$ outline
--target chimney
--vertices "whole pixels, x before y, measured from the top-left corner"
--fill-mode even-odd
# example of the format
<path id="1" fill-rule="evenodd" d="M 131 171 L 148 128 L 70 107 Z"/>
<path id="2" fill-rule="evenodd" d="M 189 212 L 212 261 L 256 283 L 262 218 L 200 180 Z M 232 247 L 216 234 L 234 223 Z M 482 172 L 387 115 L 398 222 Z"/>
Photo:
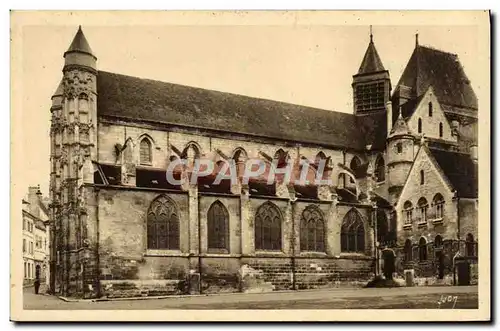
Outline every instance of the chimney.
<path id="1" fill-rule="evenodd" d="M 386 104 L 386 108 L 387 112 L 386 116 L 387 120 L 387 136 L 389 136 L 392 128 L 393 115 L 392 112 L 392 102 L 390 101 L 389 100 Z"/>
<path id="2" fill-rule="evenodd" d="M 28 209 L 31 214 L 37 217 L 40 217 L 39 201 L 39 197 L 40 199 L 42 194 L 41 194 L 39 185 L 37 186 L 30 186 L 28 189 L 28 197 L 29 207 Z"/>

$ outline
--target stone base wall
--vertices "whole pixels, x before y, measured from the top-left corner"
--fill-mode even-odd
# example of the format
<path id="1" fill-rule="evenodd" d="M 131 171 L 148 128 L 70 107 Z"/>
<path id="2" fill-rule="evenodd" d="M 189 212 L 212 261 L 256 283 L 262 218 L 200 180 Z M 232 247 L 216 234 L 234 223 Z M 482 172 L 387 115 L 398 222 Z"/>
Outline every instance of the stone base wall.
<path id="1" fill-rule="evenodd" d="M 363 287 L 373 276 L 373 259 L 368 257 L 330 258 L 281 257 L 277 258 L 257 257 L 181 257 L 147 256 L 140 260 L 136 260 L 113 256 L 100 256 L 100 281 L 97 287 L 90 284 L 85 290 L 77 286 L 78 281 L 70 281 L 68 296 L 97 297 L 100 288 L 100 296 L 110 298 L 156 296 L 188 294 L 198 294 L 200 287 L 203 294 L 243 292 L 248 293 L 298 289 L 296 290 L 341 287 Z M 199 276 L 200 284 L 189 284 Z M 201 270 L 197 267 L 201 262 Z"/>

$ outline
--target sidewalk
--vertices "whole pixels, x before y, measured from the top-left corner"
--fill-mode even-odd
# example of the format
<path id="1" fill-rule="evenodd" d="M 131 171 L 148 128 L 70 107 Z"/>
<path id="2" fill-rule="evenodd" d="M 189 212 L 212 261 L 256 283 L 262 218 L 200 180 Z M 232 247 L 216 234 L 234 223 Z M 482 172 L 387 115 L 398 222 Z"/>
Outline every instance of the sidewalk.
<path id="1" fill-rule="evenodd" d="M 188 294 L 178 295 L 147 297 L 113 298 L 77 299 L 60 296 L 58 298 L 67 302 L 100 302 L 152 300 L 169 300 L 183 299 L 188 301 L 197 299 L 210 301 L 214 298 L 224 298 L 223 301 L 252 301 L 271 300 L 278 295 L 282 299 L 287 297 L 292 298 L 300 297 L 300 299 L 311 299 L 327 297 L 338 298 L 375 297 L 385 297 L 399 295 L 445 294 L 448 293 L 472 293 L 477 292 L 477 286 L 419 286 L 417 287 L 379 288 L 337 288 L 319 289 L 299 290 L 295 291 L 289 290 L 258 293 L 244 293 L 240 292 L 228 293 L 201 294 L 193 295 Z"/>

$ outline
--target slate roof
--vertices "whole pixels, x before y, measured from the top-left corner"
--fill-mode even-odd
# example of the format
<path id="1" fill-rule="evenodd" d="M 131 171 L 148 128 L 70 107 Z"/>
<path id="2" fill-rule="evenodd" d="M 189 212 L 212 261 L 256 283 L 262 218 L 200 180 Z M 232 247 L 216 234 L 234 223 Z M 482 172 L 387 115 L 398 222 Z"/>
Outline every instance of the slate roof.
<path id="1" fill-rule="evenodd" d="M 469 154 L 443 150 L 437 149 L 429 149 L 431 153 L 455 190 L 456 190 L 459 197 L 470 198 L 478 198 L 478 172 L 477 165 L 472 160 Z"/>
<path id="2" fill-rule="evenodd" d="M 142 120 L 236 133 L 252 135 L 290 141 L 364 150 L 366 145 L 385 138 L 385 130 L 377 130 L 378 125 L 386 125 L 385 116 L 381 114 L 358 119 L 352 114 L 338 112 L 233 94 L 146 79 L 99 71 L 97 82 L 99 116 L 110 116 L 133 120 Z"/>
<path id="3" fill-rule="evenodd" d="M 66 53 L 71 52 L 81 52 L 93 55 L 93 53 L 87 40 L 86 39 L 80 26 L 71 44 Z"/>
<path id="4" fill-rule="evenodd" d="M 383 71 L 385 71 L 383 64 L 373 42 L 372 37 L 369 44 L 369 45 L 366 51 L 359 69 L 358 71 L 358 75 L 362 74 L 373 73 Z"/>
<path id="5" fill-rule="evenodd" d="M 404 85 L 411 88 L 415 96 L 420 97 L 432 86 L 438 101 L 442 104 L 458 106 L 478 110 L 478 104 L 477 97 L 473 90 L 456 54 L 446 52 L 425 46 L 417 45 L 413 52 L 409 61 L 397 85 Z M 417 103 L 415 100 L 413 104 L 408 104 L 403 110 L 403 117 L 409 117 L 413 112 Z"/>

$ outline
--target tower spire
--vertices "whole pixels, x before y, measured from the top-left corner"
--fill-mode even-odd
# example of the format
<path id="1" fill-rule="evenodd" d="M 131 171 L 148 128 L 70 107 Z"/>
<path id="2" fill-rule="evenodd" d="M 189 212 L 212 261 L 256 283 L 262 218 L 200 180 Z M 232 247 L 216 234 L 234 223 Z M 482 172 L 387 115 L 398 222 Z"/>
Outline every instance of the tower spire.
<path id="1" fill-rule="evenodd" d="M 92 70 L 96 71 L 97 69 L 96 64 L 97 58 L 94 54 L 82 30 L 81 24 L 78 29 L 68 49 L 64 54 L 65 61 L 65 65 L 63 71 L 72 67 L 76 66 L 85 67 Z"/>
<path id="2" fill-rule="evenodd" d="M 419 38 L 418 40 L 419 36 L 418 31 L 415 35 L 415 39 L 416 45 L 415 43 L 416 47 L 419 46 Z"/>

